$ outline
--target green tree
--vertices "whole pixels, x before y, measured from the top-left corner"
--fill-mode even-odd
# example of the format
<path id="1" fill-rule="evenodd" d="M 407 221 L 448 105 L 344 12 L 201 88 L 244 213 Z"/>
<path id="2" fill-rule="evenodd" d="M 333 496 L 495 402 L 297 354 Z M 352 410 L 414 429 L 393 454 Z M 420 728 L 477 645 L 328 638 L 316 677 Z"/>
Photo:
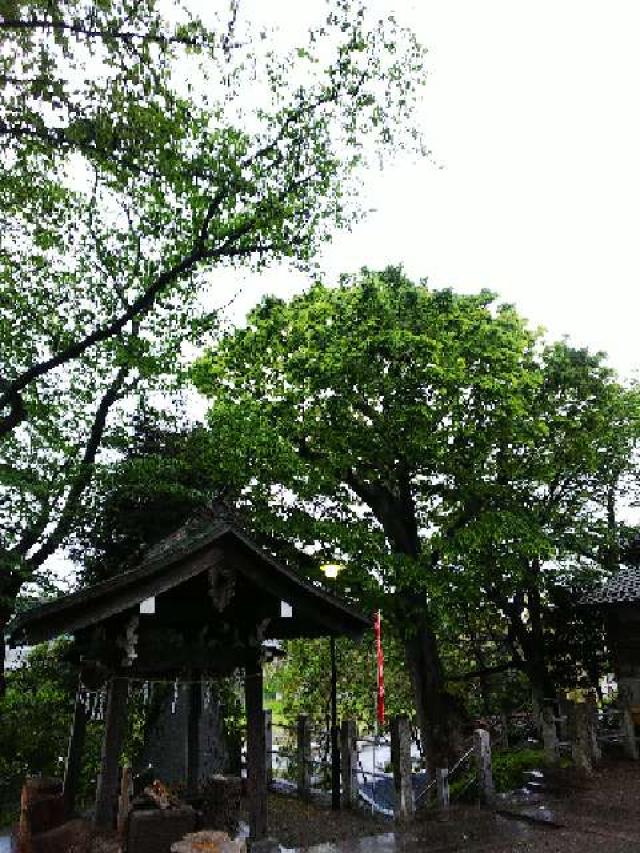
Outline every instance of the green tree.
<path id="1" fill-rule="evenodd" d="M 332 289 L 319 285 L 288 303 L 268 298 L 249 315 L 247 326 L 226 337 L 199 362 L 193 374 L 197 385 L 211 400 L 208 423 L 218 446 L 226 480 L 243 486 L 242 501 L 271 510 L 270 523 L 287 531 L 289 536 L 348 562 L 339 579 L 373 607 L 380 603 L 403 641 L 426 753 L 433 766 L 447 766 L 454 750 L 457 700 L 446 688 L 433 589 L 441 584 L 448 542 L 474 519 L 482 503 L 482 469 L 492 464 L 495 434 L 506 434 L 510 423 L 523 411 L 525 390 L 537 380 L 533 367 L 535 338 L 511 307 L 495 305 L 492 293 L 464 296 L 412 284 L 397 268 L 378 274 L 367 272 Z"/>
<path id="2" fill-rule="evenodd" d="M 69 643 L 61 642 L 51 646 L 37 646 L 22 663 L 9 674 L 7 691 L 0 701 L 0 801 L 4 818 L 14 818 L 16 814 L 7 814 L 7 809 L 18 806 L 21 787 L 27 774 L 59 776 L 63 758 L 66 752 L 77 684 L 77 675 L 66 658 Z"/>
<path id="3" fill-rule="evenodd" d="M 282 694 L 280 709 L 288 722 L 294 724 L 298 714 L 308 714 L 314 724 L 328 732 L 330 728 L 331 665 L 328 639 L 292 640 L 285 643 L 286 658 L 272 665 L 266 681 L 267 688 Z M 338 718 L 357 720 L 360 732 L 373 732 L 376 715 L 377 667 L 372 633 L 360 642 L 341 639 L 336 642 Z M 386 698 L 385 705 L 387 717 L 400 713 L 415 717 L 411 685 L 404 666 L 402 645 L 385 624 L 383 640 L 385 659 L 385 682 Z"/>
<path id="4" fill-rule="evenodd" d="M 123 398 L 144 397 L 158 387 L 166 391 L 178 384 L 184 344 L 205 341 L 216 318 L 203 309 L 200 298 L 210 273 L 224 265 L 243 264 L 259 267 L 276 258 L 306 264 L 335 227 L 347 226 L 358 213 L 354 176 L 369 157 L 415 142 L 410 118 L 421 73 L 422 51 L 411 35 L 394 21 L 372 21 L 363 4 L 334 0 L 305 43 L 278 55 L 268 34 L 262 39 L 237 13 L 237 3 L 210 28 L 177 5 L 169 19 L 155 0 L 26 2 L 7 0 L 0 5 L 2 35 L 0 125 L 3 146 L 0 158 L 0 482 L 0 628 L 6 624 L 20 588 L 69 537 L 101 451 L 129 429 Z"/>
<path id="5" fill-rule="evenodd" d="M 80 568 L 82 584 L 97 582 L 137 566 L 144 551 L 178 528 L 189 516 L 223 495 L 223 485 L 216 480 L 214 453 L 209 434 L 202 428 L 195 428 L 170 422 L 158 413 L 143 411 L 136 417 L 134 430 L 117 461 L 98 465 L 91 491 L 80 510 L 70 544 L 70 554 Z"/>
<path id="6" fill-rule="evenodd" d="M 637 388 L 621 386 L 602 356 L 560 342 L 542 348 L 534 366 L 538 377 L 522 398 L 525 406 L 503 434 L 493 435 L 492 467 L 482 472 L 483 489 L 475 518 L 450 541 L 446 601 L 452 587 L 456 597 L 494 612 L 497 624 L 501 623 L 513 663 L 527 674 L 538 702 L 555 695 L 556 685 L 568 686 L 584 680 L 596 684 L 605 662 L 603 626 L 597 617 L 579 606 L 580 599 L 602 572 L 617 569 L 620 526 L 616 518 L 616 503 L 623 492 L 627 494 L 636 475 L 635 451 L 640 426 Z"/>
<path id="7" fill-rule="evenodd" d="M 5 287 L 3 341 L 2 435 L 11 432 L 30 415 L 29 395 L 47 375 L 102 343 L 116 342 L 132 322 L 165 311 L 173 323 L 180 322 L 203 273 L 224 262 L 290 257 L 306 261 L 335 224 L 345 225 L 356 212 L 349 203 L 350 175 L 372 149 L 362 143 L 367 136 L 383 147 L 402 140 L 414 98 L 422 50 L 393 20 L 370 23 L 363 7 L 342 0 L 329 4 L 324 24 L 310 33 L 308 44 L 283 57 L 268 49 L 256 56 L 258 39 L 248 55 L 229 45 L 237 37 L 235 19 L 221 30 L 208 30 L 185 12 L 177 25 L 165 20 L 155 2 L 65 0 L 34 10 L 31 4 L 11 1 L 2 5 L 3 54 L 1 60 L 6 89 L 0 113 L 0 131 L 5 136 L 0 183 L 3 205 L 2 283 Z M 201 85 L 180 83 L 177 73 L 202 75 Z M 148 338 L 140 327 L 134 333 L 143 352 Z M 246 86 L 252 83 L 256 102 L 247 104 Z"/>

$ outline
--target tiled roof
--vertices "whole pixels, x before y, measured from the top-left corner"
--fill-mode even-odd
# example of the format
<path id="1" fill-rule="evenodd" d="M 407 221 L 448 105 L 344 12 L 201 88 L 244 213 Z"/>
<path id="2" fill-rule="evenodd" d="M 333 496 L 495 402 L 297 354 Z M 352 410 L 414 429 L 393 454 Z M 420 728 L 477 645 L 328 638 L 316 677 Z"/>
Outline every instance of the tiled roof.
<path id="1" fill-rule="evenodd" d="M 205 571 L 207 567 L 194 561 L 185 564 L 185 559 L 217 543 L 221 548 L 232 539 L 253 556 L 244 570 L 248 578 L 261 578 L 256 588 L 270 590 L 284 600 L 300 606 L 300 613 L 311 611 L 315 616 L 306 621 L 327 629 L 358 636 L 371 625 L 371 620 L 343 598 L 307 580 L 293 568 L 274 556 L 272 549 L 267 549 L 241 526 L 238 517 L 224 506 L 213 506 L 196 513 L 194 517 L 148 551 L 139 566 L 89 587 L 85 587 L 17 615 L 7 628 L 11 645 L 22 644 L 28 641 L 40 642 L 65 633 L 71 633 L 135 606 L 141 602 L 189 579 L 191 570 L 196 574 Z"/>
<path id="2" fill-rule="evenodd" d="M 599 589 L 590 593 L 583 598 L 585 604 L 599 604 L 640 603 L 640 567 L 634 567 L 624 566 Z"/>

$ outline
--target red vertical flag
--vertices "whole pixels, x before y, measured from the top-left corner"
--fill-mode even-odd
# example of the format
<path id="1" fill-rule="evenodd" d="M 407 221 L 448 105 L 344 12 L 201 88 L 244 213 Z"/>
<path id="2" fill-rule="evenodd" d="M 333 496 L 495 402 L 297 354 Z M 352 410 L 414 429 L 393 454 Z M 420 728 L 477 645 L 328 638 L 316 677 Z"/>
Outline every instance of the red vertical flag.
<path id="1" fill-rule="evenodd" d="M 384 657 L 381 640 L 381 615 L 379 610 L 375 613 L 374 628 L 376 645 L 377 667 L 377 692 L 376 715 L 379 724 L 384 724 L 385 708 L 384 666 Z"/>

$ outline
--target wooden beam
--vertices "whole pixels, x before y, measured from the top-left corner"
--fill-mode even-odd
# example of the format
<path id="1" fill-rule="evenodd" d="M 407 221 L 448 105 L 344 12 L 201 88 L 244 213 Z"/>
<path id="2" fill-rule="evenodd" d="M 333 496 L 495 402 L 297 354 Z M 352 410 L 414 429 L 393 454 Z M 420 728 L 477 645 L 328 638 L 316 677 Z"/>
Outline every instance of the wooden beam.
<path id="1" fill-rule="evenodd" d="M 136 607 L 145 599 L 158 596 L 171 589 L 210 569 L 224 559 L 223 550 L 212 547 L 164 567 L 148 566 L 119 576 L 35 609 L 31 614 L 27 613 L 16 619 L 12 633 L 13 641 L 43 642 L 62 633 L 72 633 Z"/>
<path id="2" fill-rule="evenodd" d="M 247 723 L 247 781 L 249 805 L 249 816 L 250 838 L 255 841 L 265 837 L 267 830 L 267 795 L 265 749 L 263 705 L 263 683 L 262 666 L 259 648 L 248 655 L 245 673 L 245 696 Z"/>
<path id="3" fill-rule="evenodd" d="M 81 689 L 79 685 L 76 695 L 75 706 L 68 747 L 63 793 L 65 806 L 65 811 L 68 818 L 72 817 L 75 811 L 76 798 L 78 792 L 86 734 L 87 714 L 82 697 Z"/>
<path id="4" fill-rule="evenodd" d="M 360 636 L 369 625 L 368 620 L 352 611 L 339 599 L 328 594 L 322 590 L 303 582 L 292 573 L 265 556 L 256 555 L 245 548 L 235 547 L 229 548 L 229 559 L 240 573 L 259 589 L 278 600 L 284 600 L 293 607 L 293 620 L 319 627 L 325 635 L 329 633 Z"/>
<path id="5" fill-rule="evenodd" d="M 102 747 L 101 766 L 97 790 L 94 822 L 97 828 L 104 830 L 114 829 L 119 783 L 119 764 L 127 726 L 128 681 L 122 678 L 112 678 L 108 685 L 105 725 Z"/>

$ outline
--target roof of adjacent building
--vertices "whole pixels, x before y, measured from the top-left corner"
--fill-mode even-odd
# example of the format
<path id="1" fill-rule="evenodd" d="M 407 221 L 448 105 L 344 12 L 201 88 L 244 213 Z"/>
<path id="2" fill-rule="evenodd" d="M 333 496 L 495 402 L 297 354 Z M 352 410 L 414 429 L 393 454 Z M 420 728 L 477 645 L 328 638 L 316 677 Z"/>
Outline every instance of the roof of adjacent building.
<path id="1" fill-rule="evenodd" d="M 640 567 L 624 566 L 604 583 L 602 587 L 584 596 L 583 603 L 588 604 L 610 605 L 640 603 Z"/>
<path id="2" fill-rule="evenodd" d="M 216 507 L 197 514 L 178 529 L 147 551 L 137 567 L 108 579 L 35 607 L 15 617 L 8 629 L 9 641 L 14 645 L 46 641 L 62 634 L 70 634 L 138 605 L 143 601 L 178 586 L 206 569 L 202 559 L 213 549 L 218 548 L 233 554 L 237 570 L 258 592 L 274 595 L 297 606 L 301 618 L 319 635 L 323 633 L 359 636 L 371 625 L 371 620 L 345 600 L 306 580 L 293 568 L 280 560 L 242 526 L 238 517 L 228 510 Z M 274 633 L 275 637 L 292 635 Z M 298 629 L 302 623 L 296 620 Z"/>

